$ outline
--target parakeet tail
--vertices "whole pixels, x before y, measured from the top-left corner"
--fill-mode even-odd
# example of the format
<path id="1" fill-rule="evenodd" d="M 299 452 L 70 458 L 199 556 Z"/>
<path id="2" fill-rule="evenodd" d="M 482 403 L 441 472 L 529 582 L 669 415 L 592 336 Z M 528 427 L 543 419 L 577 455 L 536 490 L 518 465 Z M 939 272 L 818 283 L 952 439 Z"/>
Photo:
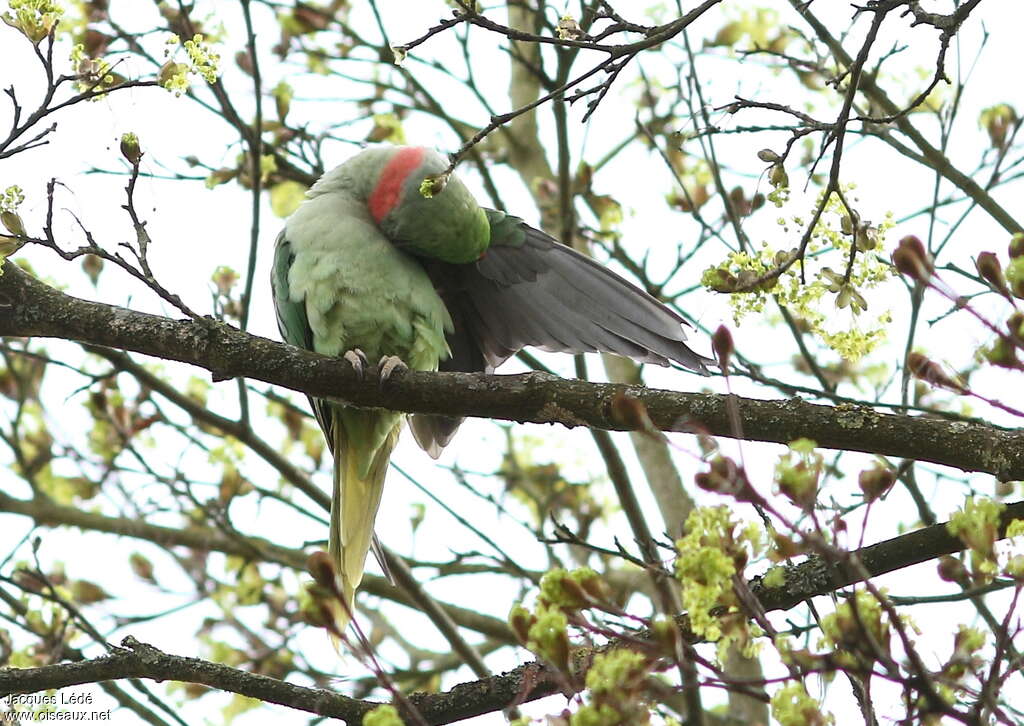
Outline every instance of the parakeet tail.
<path id="1" fill-rule="evenodd" d="M 328 550 L 340 582 L 344 606 L 336 609 L 336 627 L 343 633 L 353 613 L 354 595 L 363 577 L 364 565 L 374 532 L 374 523 L 380 502 L 391 452 L 397 441 L 401 423 L 395 425 L 375 454 L 365 474 L 360 471 L 360 457 L 354 449 L 356 444 L 346 432 L 340 417 L 336 417 L 334 429 L 334 478 Z M 367 411 L 362 415 L 374 415 Z"/>

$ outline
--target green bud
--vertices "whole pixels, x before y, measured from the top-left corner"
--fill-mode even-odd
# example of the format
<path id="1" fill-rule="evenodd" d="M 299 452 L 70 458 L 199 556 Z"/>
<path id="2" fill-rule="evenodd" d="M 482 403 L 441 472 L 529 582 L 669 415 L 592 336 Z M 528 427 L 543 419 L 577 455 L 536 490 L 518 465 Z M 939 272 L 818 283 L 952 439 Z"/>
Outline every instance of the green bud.
<path id="1" fill-rule="evenodd" d="M 420 194 L 425 198 L 429 199 L 442 192 L 447 184 L 449 174 L 443 173 L 441 174 L 427 176 L 420 185 L 419 190 Z"/>
<path id="2" fill-rule="evenodd" d="M 4 226 L 12 235 L 21 236 L 26 236 L 26 232 L 20 215 L 14 211 L 4 211 L 0 213 L 0 221 Z"/>
<path id="3" fill-rule="evenodd" d="M 1015 233 L 1011 238 L 1009 245 L 1008 252 L 1010 258 L 1015 258 L 1024 256 L 1024 233 Z"/>
<path id="4" fill-rule="evenodd" d="M 788 175 L 782 163 L 774 163 L 769 170 L 769 181 L 772 186 L 778 188 L 785 188 L 789 186 Z"/>
<path id="5" fill-rule="evenodd" d="M 138 165 L 143 154 L 141 150 L 138 137 L 135 133 L 127 132 L 122 135 L 120 142 L 120 151 L 123 157 L 133 165 Z"/>

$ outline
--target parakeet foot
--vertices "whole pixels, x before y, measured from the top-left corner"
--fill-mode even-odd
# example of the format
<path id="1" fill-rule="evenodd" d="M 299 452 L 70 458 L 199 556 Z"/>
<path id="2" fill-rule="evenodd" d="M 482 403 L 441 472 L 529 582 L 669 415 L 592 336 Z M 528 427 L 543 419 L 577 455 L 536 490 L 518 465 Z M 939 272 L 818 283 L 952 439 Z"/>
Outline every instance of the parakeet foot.
<path id="1" fill-rule="evenodd" d="M 378 364 L 378 368 L 380 383 L 382 387 L 396 370 L 404 371 L 408 370 L 408 366 L 402 359 L 397 356 L 386 356 L 381 358 Z"/>
<path id="2" fill-rule="evenodd" d="M 343 354 L 343 358 L 350 364 L 360 379 L 364 377 L 365 368 L 368 367 L 368 359 L 361 349 L 356 348 L 347 351 Z"/>

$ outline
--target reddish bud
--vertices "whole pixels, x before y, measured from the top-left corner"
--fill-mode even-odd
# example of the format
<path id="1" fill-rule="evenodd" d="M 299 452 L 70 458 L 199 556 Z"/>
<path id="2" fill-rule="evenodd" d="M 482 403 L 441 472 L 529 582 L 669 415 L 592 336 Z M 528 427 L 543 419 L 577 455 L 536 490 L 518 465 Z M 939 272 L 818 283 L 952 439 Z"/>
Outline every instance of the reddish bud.
<path id="1" fill-rule="evenodd" d="M 877 464 L 872 469 L 864 470 L 859 474 L 858 481 L 861 490 L 867 502 L 873 502 L 886 493 L 893 485 L 895 481 L 895 472 L 888 467 Z"/>
<path id="2" fill-rule="evenodd" d="M 659 436 L 660 432 L 650 419 L 646 406 L 640 401 L 626 394 L 618 393 L 611 399 L 611 414 L 613 419 L 625 425 L 629 430 L 640 431 Z"/>
<path id="3" fill-rule="evenodd" d="M 150 560 L 137 552 L 133 552 L 129 557 L 129 564 L 133 572 L 137 577 L 153 584 L 156 584 L 154 573 L 154 568 Z"/>
<path id="4" fill-rule="evenodd" d="M 513 607 L 509 615 L 508 621 L 511 628 L 520 643 L 525 646 L 529 640 L 529 633 L 530 629 L 536 621 L 536 617 L 525 608 L 520 605 Z"/>
<path id="5" fill-rule="evenodd" d="M 901 239 L 892 256 L 892 261 L 900 273 L 926 284 L 934 272 L 934 268 L 931 260 L 920 239 L 912 234 Z"/>
<path id="6" fill-rule="evenodd" d="M 250 55 L 247 51 L 239 50 L 235 56 L 235 60 L 238 67 L 245 73 L 250 76 L 252 76 L 254 71 L 254 66 Z"/>
<path id="7" fill-rule="evenodd" d="M 734 497 L 737 501 L 756 502 L 761 500 L 751 485 L 743 469 L 737 465 L 733 459 L 725 456 L 717 456 L 709 462 L 710 470 L 696 474 L 694 480 L 697 486 L 705 490 Z"/>
<path id="8" fill-rule="evenodd" d="M 947 555 L 939 558 L 937 569 L 939 577 L 943 580 L 951 582 L 962 583 L 967 580 L 967 570 L 961 561 L 954 557 Z"/>
<path id="9" fill-rule="evenodd" d="M 580 587 L 591 602 L 600 603 L 606 603 L 612 601 L 612 594 L 608 585 L 600 576 L 595 573 L 590 573 L 579 578 L 578 583 Z"/>
<path id="10" fill-rule="evenodd" d="M 734 346 L 730 331 L 726 326 L 720 325 L 712 336 L 712 346 L 721 369 L 724 374 L 728 372 L 729 361 L 734 350 Z"/>
<path id="11" fill-rule="evenodd" d="M 310 555 L 306 563 L 306 568 L 318 585 L 335 595 L 339 595 L 336 572 L 334 564 L 329 554 L 321 550 L 318 550 Z"/>
<path id="12" fill-rule="evenodd" d="M 1001 267 L 995 254 L 991 252 L 983 252 L 978 255 L 975 261 L 976 268 L 980 276 L 985 280 L 997 291 L 1010 301 L 1011 293 L 1008 286 Z"/>
<path id="13" fill-rule="evenodd" d="M 772 530 L 771 535 L 774 546 L 774 551 L 772 554 L 772 561 L 788 560 L 804 552 L 804 548 L 800 545 L 791 537 L 782 533 Z"/>
<path id="14" fill-rule="evenodd" d="M 97 284 L 99 275 L 103 268 L 103 260 L 99 256 L 91 254 L 87 254 L 83 256 L 82 264 L 82 268 L 95 287 Z"/>
<path id="15" fill-rule="evenodd" d="M 964 395 L 968 389 L 962 384 L 954 380 L 944 372 L 939 365 L 920 353 L 912 352 L 907 356 L 907 367 L 915 377 L 932 385 L 948 389 Z"/>

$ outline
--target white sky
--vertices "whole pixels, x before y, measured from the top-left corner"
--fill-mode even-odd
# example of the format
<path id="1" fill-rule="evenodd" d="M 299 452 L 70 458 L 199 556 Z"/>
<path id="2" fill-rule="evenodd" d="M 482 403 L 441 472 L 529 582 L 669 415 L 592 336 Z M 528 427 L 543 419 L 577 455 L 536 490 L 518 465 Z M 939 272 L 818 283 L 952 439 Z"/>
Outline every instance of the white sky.
<path id="1" fill-rule="evenodd" d="M 233 131 L 191 103 L 156 89 L 139 89 L 63 113 L 50 145 L 4 161 L 0 189 L 17 182 L 28 198 L 21 211 L 30 232 L 38 230 L 45 208 L 45 182 L 54 175 L 65 185 L 58 199 L 58 237 L 67 247 L 81 243 L 71 211 L 108 247 L 131 236 L 128 220 L 120 211 L 123 177 L 84 174 L 87 168 L 121 169 L 117 140 L 125 130 L 140 134 L 148 171 L 183 170 L 180 158 L 193 154 L 208 163 L 231 165 L 239 151 Z M 146 180 L 139 183 L 136 202 L 152 236 L 151 263 L 162 283 L 203 313 L 209 310 L 211 272 L 222 263 L 243 272 L 249 243 L 249 193 L 230 183 L 208 193 L 200 183 Z M 952 77 L 959 61 L 972 73 L 949 155 L 962 169 L 971 169 L 988 140 L 976 122 L 981 107 L 1004 101 L 1024 110 L 1024 89 L 1008 72 L 1017 65 L 1022 11 L 1018 3 L 984 3 L 953 44 L 948 63 Z M 677 241 L 695 233 L 690 221 L 661 203 L 672 182 L 658 159 L 637 146 L 628 150 L 600 178 L 596 192 L 613 194 L 625 208 L 624 239 L 630 249 L 661 248 L 671 255 Z M 127 551 L 154 552 L 138 543 L 94 534 L 43 531 L 42 561 L 64 560 L 71 576 L 99 580 L 119 598 L 95 612 L 124 613 L 133 602 L 141 613 L 182 602 L 137 583 L 127 570 Z M 844 179 L 856 182 L 863 216 L 878 221 L 891 209 L 899 216 L 928 204 L 932 180 L 874 142 L 851 142 L 844 163 Z M 423 560 L 442 560 L 454 551 L 488 548 L 459 531 L 448 516 L 434 507 L 415 536 L 408 525 L 413 507 L 425 497 L 393 471 L 378 520 L 378 533 L 391 548 Z M 393 460 L 531 567 L 544 567 L 543 549 L 489 506 L 470 498 L 406 436 Z M 774 100 L 803 98 L 794 84 L 763 69 L 757 61 L 701 60 L 704 96 L 712 107 L 728 103 L 734 95 Z M 637 89 L 623 77 L 587 126 L 579 126 L 583 106 L 572 108 L 572 148 L 576 159 L 597 160 L 631 128 Z M 296 101 L 291 115 L 321 125 L 344 122 L 351 111 L 341 99 L 364 93 L 341 81 L 310 77 L 262 58 L 266 88 L 286 77 L 308 101 Z M 25 250 L 38 271 L 62 281 L 73 294 L 164 314 L 175 313 L 108 266 L 97 289 L 45 250 Z M 538 437 L 542 454 L 562 463 L 565 476 L 582 480 L 602 472 L 587 431 L 531 426 L 517 430 Z M 501 428 L 490 422 L 467 425 L 439 463 L 485 473 L 497 469 L 505 442 Z M 197 655 L 193 632 L 213 608 L 203 604 L 169 618 L 116 631 L 115 641 L 128 634 L 180 655 Z M 240 528 L 292 547 L 319 536 L 272 502 L 260 508 L 241 501 L 231 511 Z M 964 366 L 985 335 L 960 315 L 920 329 L 918 343 L 956 366 Z M 891 21 L 892 32 L 875 47 L 912 43 L 890 66 L 910 92 L 921 86 L 914 67 L 929 67 L 935 52 L 934 32 Z M 27 110 L 38 99 L 40 77 L 29 49 L 7 27 L 0 27 L 0 65 Z M 443 2 L 381 2 L 384 23 L 394 44 L 410 40 L 448 12 Z M 281 223 L 265 208 L 250 332 L 277 339 L 267 280 L 272 241 Z M 480 592 L 479 582 L 448 578 L 428 585 L 438 599 L 469 605 L 503 618 L 516 593 L 507 582 L 494 579 L 485 598 L 473 602 L 466 585 Z M 782 375 L 793 351 L 777 344 L 778 330 L 752 318 L 733 331 L 742 351 Z M 761 147 L 781 148 L 785 134 L 718 137 L 720 161 L 756 179 L 763 166 L 754 156 Z M 1007 235 L 979 214 L 960 230 L 950 261 L 972 270 L 971 258 L 984 248 L 1004 254 Z M 480 32 L 473 61 L 498 111 L 505 111 L 506 60 Z M 895 535 L 896 520 L 913 521 L 911 501 L 898 488 L 870 523 L 866 543 Z M 218 2 L 216 8 L 231 37 L 224 64 L 227 84 L 248 89 L 231 59 L 240 40 L 241 17 L 236 3 Z M 897 595 L 936 590 L 931 564 L 879 579 Z M 941 518 L 960 505 L 964 489 L 952 479 L 924 479 L 923 488 Z M 515 176 L 500 167 L 494 171 L 508 209 L 535 222 L 533 204 Z M 710 328 L 731 320 L 722 298 L 700 292 L 688 298 L 688 313 Z M 743 444 L 741 452 L 763 491 L 770 485 L 771 464 L 782 448 Z M 58 439 L 74 437 L 87 422 L 78 395 L 49 418 Z M 777 212 L 766 210 L 747 227 L 752 239 L 787 248 L 794 245 L 774 222 Z M 671 370 L 647 370 L 648 384 L 683 390 L 723 386 Z M 435 124 L 411 122 L 405 128 L 411 142 L 452 150 L 457 142 Z M 425 619 L 395 605 L 384 609 L 429 645 L 445 649 Z M 300 642 L 309 657 L 325 668 L 338 667 L 322 634 L 311 630 Z M 26 520 L 6 516 L 0 523 L 0 553 L 5 553 L 29 530 Z M 182 714 L 191 723 L 218 720 L 212 707 L 227 700 L 209 696 L 184 707 Z M 692 39 L 707 35 L 750 3 L 734 2 L 702 21 Z M 189 584 L 164 557 L 153 555 L 160 578 L 187 593 Z M 836 32 L 848 26 L 849 5 L 818 3 L 814 11 L 832 17 Z M 895 320 L 893 343 L 875 356 L 892 364 L 901 356 L 905 321 Z M 684 482 L 698 469 L 687 437 L 676 437 Z M 231 416 L 236 387 L 220 384 L 210 404 Z M 454 94 L 458 114 L 478 126 L 487 123 L 485 112 Z M 276 33 L 264 6 L 253 9 L 263 48 Z M 413 52 L 421 58 L 446 57 L 447 39 L 439 36 Z M 842 725 L 848 689 L 842 683 L 831 688 L 829 701 Z M 514 666 L 527 653 L 507 650 L 487 662 L 497 671 Z M 947 633 L 949 619 L 972 621 L 968 607 L 949 607 L 935 625 Z M 863 458 L 844 458 L 848 501 Z M 733 389 L 745 395 L 777 399 L 779 395 L 736 380 Z M 614 516 L 602 534 L 631 539 L 623 517 Z M 19 497 L 29 494 L 11 475 L 0 471 L 0 487 Z M 646 73 L 664 78 L 668 65 L 650 55 L 642 60 Z M 719 116 L 714 120 L 724 128 L 758 122 L 756 116 Z M 543 359 L 564 375 L 572 375 L 572 358 L 546 355 Z M 892 230 L 889 245 L 906 233 L 924 234 L 922 219 Z M 638 484 L 643 481 L 624 435 L 616 435 Z M 353 147 L 335 143 L 328 165 L 343 161 Z M 305 723 L 305 716 L 274 707 L 282 723 Z M 662 528 L 652 499 L 638 487 L 656 530 Z M 708 259 L 693 262 L 683 284 L 695 283 Z M 995 196 L 1014 212 L 1020 196 L 998 191 Z M 560 709 L 558 698 L 528 709 L 537 714 Z M 922 317 L 932 319 L 947 308 L 941 302 L 930 302 Z M 47 343 L 52 354 L 74 355 L 74 346 Z M 182 462 L 201 473 L 206 464 L 190 453 Z M 58 387 L 65 396 L 82 384 L 72 377 Z M 235 94 L 244 118 L 251 99 L 241 90 Z M 980 377 L 998 394 L 1003 376 Z M 498 714 L 469 721 L 477 725 L 502 723 Z M 129 58 L 122 67 L 130 76 L 144 67 Z M 265 714 L 239 717 L 239 724 L 264 722 Z M 888 304 L 881 295 L 870 299 L 872 313 Z M 986 47 L 978 56 L 982 36 L 977 18 L 985 19 Z M 990 477 L 971 478 L 983 492 L 991 487 Z M 135 723 L 134 716 L 120 711 L 113 723 Z M 926 627 L 930 616 L 921 608 L 910 611 Z M 921 643 L 946 654 L 951 642 Z M 697 334 L 693 347 L 708 352 L 707 340 Z M 548 114 L 542 114 L 542 129 L 552 139 Z M 367 127 L 356 125 L 350 138 L 361 139 Z M 149 10 L 139 12 L 138 28 L 149 22 Z M 596 358 L 589 363 L 594 377 L 603 372 Z M 408 68 L 440 81 L 409 60 Z M 797 171 L 790 170 L 794 188 L 803 183 Z M 497 496 L 496 482 L 478 484 Z M 724 450 L 735 453 L 741 448 L 729 441 Z M 891 285 L 887 294 L 902 295 L 899 286 Z M 893 308 L 902 309 L 902 298 L 892 297 Z M 467 180 L 485 198 L 475 177 Z M 812 110 L 829 119 L 832 109 Z M 457 681 L 472 679 L 464 669 Z M 513 361 L 503 372 L 519 370 Z M 174 466 L 174 454 L 161 467 Z"/>

